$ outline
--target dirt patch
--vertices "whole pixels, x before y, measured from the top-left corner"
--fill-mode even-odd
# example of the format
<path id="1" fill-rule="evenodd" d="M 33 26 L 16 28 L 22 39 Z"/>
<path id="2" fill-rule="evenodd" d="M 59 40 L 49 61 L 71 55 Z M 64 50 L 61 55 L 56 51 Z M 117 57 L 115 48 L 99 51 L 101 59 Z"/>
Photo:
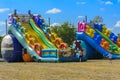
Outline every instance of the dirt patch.
<path id="1" fill-rule="evenodd" d="M 77 62 L 61 63 L 39 63 L 35 62 L 27 63 L 14 63 L 0 62 L 0 80 L 120 80 L 120 61 L 118 60 L 116 60 L 112 61 L 112 65 L 110 62 L 109 64 L 109 60 L 89 60 L 86 62 L 81 62 L 83 63 Z"/>

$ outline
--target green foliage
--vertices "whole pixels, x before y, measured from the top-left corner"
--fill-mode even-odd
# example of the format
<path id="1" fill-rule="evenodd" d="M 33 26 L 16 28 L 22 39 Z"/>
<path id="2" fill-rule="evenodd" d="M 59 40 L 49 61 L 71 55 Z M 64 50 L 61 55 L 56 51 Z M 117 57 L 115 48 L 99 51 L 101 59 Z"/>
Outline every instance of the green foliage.
<path id="1" fill-rule="evenodd" d="M 95 16 L 93 20 L 91 21 L 94 23 L 96 23 L 103 22 L 103 18 L 100 16 Z"/>
<path id="2" fill-rule="evenodd" d="M 0 46 L 1 44 L 3 37 L 0 36 Z"/>
<path id="3" fill-rule="evenodd" d="M 118 37 L 120 38 L 120 33 L 118 33 Z"/>
<path id="4" fill-rule="evenodd" d="M 3 37 L 0 36 L 0 58 L 1 56 L 1 44 Z"/>
<path id="5" fill-rule="evenodd" d="M 53 31 L 61 38 L 62 38 L 64 42 L 65 42 L 69 45 L 73 44 L 72 43 L 75 39 L 76 36 L 75 33 L 76 35 L 75 30 L 75 26 L 67 22 L 64 22 L 63 24 L 59 26 L 55 26 L 53 27 Z"/>

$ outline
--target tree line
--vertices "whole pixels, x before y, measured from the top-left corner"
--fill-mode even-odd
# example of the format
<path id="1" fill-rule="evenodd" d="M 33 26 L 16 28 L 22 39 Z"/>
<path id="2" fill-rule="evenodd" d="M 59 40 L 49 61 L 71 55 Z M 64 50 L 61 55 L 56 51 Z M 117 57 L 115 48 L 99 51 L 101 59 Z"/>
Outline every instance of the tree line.
<path id="1" fill-rule="evenodd" d="M 73 42 L 75 40 L 76 36 L 75 34 L 76 34 L 77 27 L 74 25 L 68 22 L 65 22 L 59 26 L 52 26 L 53 33 L 54 31 L 61 39 L 62 37 L 62 40 L 70 46 Z"/>

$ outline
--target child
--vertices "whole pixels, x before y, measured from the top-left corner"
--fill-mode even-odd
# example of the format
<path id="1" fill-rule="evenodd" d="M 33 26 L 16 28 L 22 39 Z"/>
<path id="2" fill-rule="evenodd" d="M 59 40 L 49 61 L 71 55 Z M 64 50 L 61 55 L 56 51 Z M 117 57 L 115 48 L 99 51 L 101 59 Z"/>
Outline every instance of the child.
<path id="1" fill-rule="evenodd" d="M 79 62 L 82 62 L 83 52 L 84 51 L 79 51 Z"/>
<path id="2" fill-rule="evenodd" d="M 111 65 L 112 63 L 112 55 L 110 53 L 106 56 L 109 58 Z"/>

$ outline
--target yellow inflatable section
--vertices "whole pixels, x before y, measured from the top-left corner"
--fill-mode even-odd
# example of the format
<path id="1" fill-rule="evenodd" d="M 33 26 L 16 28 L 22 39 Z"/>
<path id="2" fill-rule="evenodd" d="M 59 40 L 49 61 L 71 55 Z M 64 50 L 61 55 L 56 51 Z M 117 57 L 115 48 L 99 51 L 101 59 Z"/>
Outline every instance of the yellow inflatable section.
<path id="1" fill-rule="evenodd" d="M 33 39 L 34 42 L 33 43 L 39 43 L 43 49 L 49 48 L 50 47 L 46 46 L 40 38 L 38 34 L 31 28 L 29 24 L 27 24 L 23 23 L 25 24 L 21 23 L 21 24 L 25 29 L 26 34 L 25 32 L 25 38 L 28 43 L 31 44 L 32 42 Z M 31 43 L 30 42 L 31 40 Z"/>
<path id="2" fill-rule="evenodd" d="M 56 33 L 52 32 L 50 36 L 50 41 L 58 48 L 67 48 L 69 46 L 67 44 L 63 42 L 63 40 L 59 37 L 58 37 Z"/>
<path id="3" fill-rule="evenodd" d="M 94 33 L 95 33 L 94 29 L 93 29 L 88 25 L 86 25 L 86 32 L 84 32 L 92 38 L 94 37 Z"/>

